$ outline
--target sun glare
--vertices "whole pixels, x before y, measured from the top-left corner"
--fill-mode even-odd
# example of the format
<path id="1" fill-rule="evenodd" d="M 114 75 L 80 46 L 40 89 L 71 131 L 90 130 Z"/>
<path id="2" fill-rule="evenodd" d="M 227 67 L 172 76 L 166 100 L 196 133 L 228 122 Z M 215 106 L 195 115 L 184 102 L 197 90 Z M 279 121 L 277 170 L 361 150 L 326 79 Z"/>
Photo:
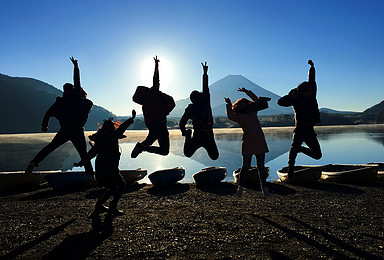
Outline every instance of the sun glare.
<path id="1" fill-rule="evenodd" d="M 166 87 L 170 84 L 172 77 L 172 69 L 171 65 L 166 58 L 162 57 L 158 57 L 160 61 L 159 66 L 160 88 L 168 88 Z M 152 82 L 155 64 L 153 57 L 152 57 L 145 59 L 145 60 L 142 65 L 141 72 L 141 77 L 144 83 L 145 82 Z"/>

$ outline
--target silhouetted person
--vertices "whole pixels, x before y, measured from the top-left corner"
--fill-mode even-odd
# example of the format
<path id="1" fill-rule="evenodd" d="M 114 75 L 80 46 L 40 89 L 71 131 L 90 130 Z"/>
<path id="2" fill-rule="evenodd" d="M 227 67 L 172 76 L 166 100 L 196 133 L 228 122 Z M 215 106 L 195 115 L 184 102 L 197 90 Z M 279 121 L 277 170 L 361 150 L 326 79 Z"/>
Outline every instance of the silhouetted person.
<path id="1" fill-rule="evenodd" d="M 134 121 L 136 115 L 136 111 L 132 109 L 132 117 L 126 120 L 123 123 L 119 122 L 113 122 L 111 119 L 105 120 L 101 128 L 94 134 L 88 138 L 95 143 L 89 151 L 85 159 L 74 165 L 77 166 L 81 166 L 86 162 L 88 162 L 97 155 L 95 162 L 95 168 L 96 180 L 98 185 L 107 188 L 106 192 L 100 197 L 96 204 L 95 209 L 91 216 L 92 217 L 108 210 L 108 217 L 110 217 L 124 214 L 123 211 L 117 209 L 117 204 L 121 197 L 125 188 L 126 183 L 119 170 L 119 166 L 120 154 L 118 140 L 126 137 L 123 135 L 126 130 Z M 109 203 L 109 208 L 103 205 L 113 195 L 113 200 Z"/>
<path id="2" fill-rule="evenodd" d="M 160 85 L 159 76 L 159 61 L 156 56 L 154 59 L 155 63 L 155 67 L 153 79 L 153 86 L 149 88 L 142 86 L 137 87 L 136 91 L 133 97 L 133 101 L 141 105 L 142 105 L 143 114 L 145 123 L 149 131 L 148 135 L 142 143 L 138 142 L 131 153 L 131 158 L 136 158 L 140 153 L 144 151 L 161 155 L 168 155 L 170 147 L 169 134 L 167 126 L 166 116 L 172 111 L 175 106 L 175 103 L 172 97 L 164 93 L 159 90 Z M 157 139 L 159 146 L 151 146 Z"/>
<path id="3" fill-rule="evenodd" d="M 253 101 L 249 101 L 248 99 L 244 98 L 238 100 L 232 105 L 231 100 L 225 97 L 227 114 L 228 119 L 239 124 L 243 131 L 242 144 L 242 155 L 243 159 L 242 166 L 239 176 L 239 180 L 237 194 L 239 197 L 242 195 L 243 189 L 248 172 L 251 165 L 252 155 L 256 156 L 257 165 L 262 193 L 266 196 L 270 195 L 266 183 L 267 175 L 265 165 L 265 153 L 269 152 L 265 137 L 259 122 L 257 115 L 258 111 L 268 108 L 268 102 L 271 98 L 263 97 L 258 97 L 250 90 L 243 88 L 239 88 L 238 91 L 246 93 Z"/>
<path id="4" fill-rule="evenodd" d="M 84 134 L 84 126 L 87 120 L 93 104 L 90 100 L 86 99 L 87 94 L 80 85 L 80 74 L 78 65 L 78 61 L 71 57 L 71 60 L 74 66 L 74 85 L 66 82 L 63 87 L 64 92 L 62 97 L 57 97 L 53 105 L 49 108 L 44 117 L 42 123 L 42 131 L 47 132 L 50 118 L 54 117 L 58 120 L 61 127 L 51 142 L 40 151 L 30 163 L 25 171 L 27 174 L 31 173 L 34 168 L 38 166 L 43 159 L 56 149 L 68 141 L 71 141 L 82 159 L 87 154 L 86 147 L 86 142 Z M 89 161 L 83 165 L 88 176 L 93 176 L 93 169 L 91 163 Z"/>
<path id="5" fill-rule="evenodd" d="M 289 166 L 288 175 L 289 179 L 294 177 L 294 167 L 296 158 L 298 153 L 301 152 L 315 159 L 320 159 L 322 156 L 321 149 L 314 129 L 314 125 L 320 122 L 320 114 L 318 109 L 318 105 L 316 97 L 317 91 L 317 87 L 315 79 L 315 69 L 313 61 L 309 59 L 308 64 L 311 66 L 308 75 L 308 81 L 303 82 L 296 88 L 291 90 L 288 95 L 280 98 L 277 102 L 278 105 L 287 107 L 292 106 L 295 113 L 295 124 L 296 126 L 294 130 L 292 143 L 289 154 L 288 166 Z M 301 145 L 305 142 L 308 148 Z"/>
<path id="6" fill-rule="evenodd" d="M 206 149 L 211 159 L 214 160 L 218 159 L 219 153 L 215 142 L 213 130 L 213 120 L 210 99 L 210 94 L 208 84 L 208 74 L 207 76 L 208 66 L 202 63 L 204 73 L 203 76 L 202 92 L 196 91 L 191 92 L 190 97 L 192 104 L 189 104 L 182 117 L 179 124 L 182 135 L 185 136 L 184 153 L 185 156 L 190 157 L 201 147 Z M 193 128 L 193 137 L 191 137 L 192 133 L 190 129 L 186 130 L 185 125 L 190 118 L 192 120 Z"/>

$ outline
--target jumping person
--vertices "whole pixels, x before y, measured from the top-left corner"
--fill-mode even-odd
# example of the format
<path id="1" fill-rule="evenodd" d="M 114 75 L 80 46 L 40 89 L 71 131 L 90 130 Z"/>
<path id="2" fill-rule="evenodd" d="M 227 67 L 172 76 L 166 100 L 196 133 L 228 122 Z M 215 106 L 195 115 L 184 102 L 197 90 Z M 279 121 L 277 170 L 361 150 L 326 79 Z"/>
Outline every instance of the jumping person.
<path id="1" fill-rule="evenodd" d="M 125 137 L 123 134 L 126 130 L 134 121 L 136 115 L 136 111 L 132 109 L 132 117 L 126 120 L 122 123 L 118 122 L 113 122 L 111 119 L 105 120 L 101 128 L 94 134 L 88 138 L 95 143 L 89 151 L 85 159 L 74 165 L 77 166 L 82 166 L 84 163 L 89 161 L 96 156 L 95 166 L 96 180 L 98 185 L 107 188 L 106 192 L 100 197 L 96 204 L 94 211 L 91 215 L 91 217 L 101 214 L 100 213 L 108 211 L 108 217 L 123 215 L 123 211 L 117 209 L 117 204 L 121 197 L 125 188 L 126 183 L 119 171 L 119 164 L 120 156 L 118 140 Z M 109 203 L 109 208 L 103 205 L 113 195 L 113 200 Z"/>
<path id="2" fill-rule="evenodd" d="M 183 136 L 185 136 L 184 153 L 185 156 L 190 157 L 201 147 L 206 149 L 211 159 L 214 160 L 218 159 L 219 153 L 215 142 L 213 130 L 213 120 L 210 99 L 210 94 L 208 86 L 208 74 L 207 76 L 208 67 L 206 61 L 205 64 L 201 63 L 203 68 L 202 92 L 195 90 L 191 92 L 190 97 L 192 104 L 189 104 L 184 113 L 180 121 L 179 126 Z M 191 137 L 192 133 L 190 129 L 186 130 L 185 125 L 190 118 L 192 120 L 193 128 L 193 137 Z"/>
<path id="3" fill-rule="evenodd" d="M 265 153 L 269 152 L 265 137 L 259 122 L 257 115 L 258 111 L 268 108 L 268 102 L 271 98 L 262 97 L 258 97 L 250 90 L 243 88 L 239 88 L 238 91 L 243 92 L 249 96 L 253 101 L 249 101 L 248 99 L 244 98 L 238 100 L 232 105 L 230 98 L 225 98 L 227 114 L 228 119 L 239 124 L 243 131 L 242 144 L 242 155 L 243 159 L 242 166 L 240 173 L 237 194 L 240 198 L 243 192 L 243 189 L 248 172 L 251 165 L 252 155 L 256 156 L 257 165 L 262 193 L 266 196 L 270 195 L 268 188 L 266 186 L 266 181 L 267 175 L 265 165 Z"/>
<path id="4" fill-rule="evenodd" d="M 314 125 L 320 122 L 320 115 L 316 98 L 317 90 L 317 86 L 315 78 L 315 69 L 313 61 L 309 59 L 308 63 L 310 67 L 308 75 L 308 80 L 301 83 L 298 87 L 291 90 L 288 95 L 281 97 L 277 102 L 278 105 L 286 107 L 291 106 L 293 107 L 295 114 L 295 124 L 296 126 L 293 132 L 293 137 L 291 147 L 289 152 L 288 171 L 288 178 L 294 178 L 294 167 L 296 158 L 298 153 L 301 152 L 317 160 L 322 157 L 321 149 L 314 129 Z M 301 146 L 305 142 L 308 147 Z"/>
<path id="5" fill-rule="evenodd" d="M 42 123 L 42 131 L 47 132 L 50 118 L 55 117 L 59 122 L 61 127 L 51 142 L 40 151 L 29 164 L 25 172 L 29 175 L 33 170 L 47 156 L 56 149 L 68 141 L 71 141 L 82 159 L 87 155 L 86 142 L 84 134 L 84 126 L 87 120 L 93 104 L 90 100 L 86 99 L 87 94 L 80 85 L 80 73 L 77 60 L 72 57 L 70 59 L 74 66 L 74 86 L 70 83 L 66 83 L 62 86 L 64 91 L 62 97 L 57 97 L 53 105 L 49 108 L 44 117 Z M 85 171 L 91 179 L 94 175 L 92 166 L 90 162 L 86 162 L 84 165 Z"/>
<path id="6" fill-rule="evenodd" d="M 159 64 L 160 60 L 156 57 L 154 57 L 155 65 L 153 80 L 153 86 L 149 88 L 142 86 L 137 87 L 136 91 L 133 97 L 133 101 L 141 105 L 142 105 L 143 114 L 145 123 L 149 131 L 148 135 L 142 143 L 138 142 L 132 151 L 131 156 L 132 158 L 136 158 L 140 153 L 144 151 L 161 155 L 168 155 L 170 147 L 169 134 L 167 126 L 166 116 L 172 111 L 175 106 L 175 103 L 172 97 L 160 91 L 159 70 Z M 157 139 L 159 146 L 151 146 Z"/>

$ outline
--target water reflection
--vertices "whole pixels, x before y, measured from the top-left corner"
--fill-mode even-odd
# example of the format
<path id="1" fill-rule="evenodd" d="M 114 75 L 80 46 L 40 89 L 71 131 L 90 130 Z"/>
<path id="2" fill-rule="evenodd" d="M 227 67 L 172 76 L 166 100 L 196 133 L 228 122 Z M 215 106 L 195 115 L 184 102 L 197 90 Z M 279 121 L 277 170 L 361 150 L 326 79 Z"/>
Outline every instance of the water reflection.
<path id="1" fill-rule="evenodd" d="M 154 154 L 142 153 L 135 159 L 130 158 L 130 154 L 136 142 L 145 138 L 147 131 L 129 131 L 125 134 L 129 137 L 122 140 L 120 144 L 122 155 L 120 162 L 120 169 L 129 169 L 142 168 L 147 169 L 149 173 L 159 169 L 170 168 L 183 165 L 186 169 L 186 176 L 183 182 L 193 182 L 192 175 L 203 168 L 211 166 L 220 166 L 227 167 L 228 174 L 226 180 L 233 181 L 232 172 L 241 166 L 242 159 L 240 151 L 241 147 L 241 129 L 216 129 L 215 134 L 216 141 L 220 154 L 219 159 L 215 161 L 211 160 L 204 149 L 200 149 L 190 158 L 186 158 L 183 154 L 183 146 L 184 140 L 179 130 L 170 130 L 171 144 L 170 154 L 166 157 Z M 365 126 L 337 126 L 317 127 L 318 138 L 323 152 L 323 158 L 317 161 L 299 154 L 297 158 L 297 164 L 359 163 L 384 161 L 383 155 L 384 135 L 384 125 L 367 125 Z M 51 140 L 54 134 L 32 134 L 0 135 L 0 171 L 6 171 L 23 170 L 38 151 Z M 293 127 L 284 127 L 282 128 L 263 128 L 270 152 L 266 154 L 266 165 L 270 167 L 270 179 L 278 179 L 276 172 L 279 168 L 287 165 Z M 72 168 L 73 163 L 80 159 L 72 144 L 67 143 L 48 156 L 36 170 L 47 170 L 60 169 L 65 171 L 70 170 L 84 170 L 80 168 Z M 253 157 L 253 165 L 257 164 Z M 147 177 L 144 182 L 149 183 Z"/>

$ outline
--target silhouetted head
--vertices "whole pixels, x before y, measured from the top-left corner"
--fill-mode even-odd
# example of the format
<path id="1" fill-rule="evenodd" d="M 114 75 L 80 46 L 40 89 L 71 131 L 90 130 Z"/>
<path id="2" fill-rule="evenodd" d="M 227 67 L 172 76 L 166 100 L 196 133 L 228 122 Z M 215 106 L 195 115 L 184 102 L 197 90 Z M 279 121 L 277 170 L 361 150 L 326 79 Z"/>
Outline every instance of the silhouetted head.
<path id="1" fill-rule="evenodd" d="M 251 101 L 245 98 L 242 98 L 238 100 L 232 105 L 232 110 L 236 113 L 247 113 L 249 110 L 249 108 Z"/>
<path id="2" fill-rule="evenodd" d="M 74 86 L 70 83 L 65 83 L 63 86 L 63 96 L 66 96 L 73 92 L 74 88 Z"/>
<path id="3" fill-rule="evenodd" d="M 192 103 L 198 103 L 201 99 L 203 95 L 202 93 L 196 90 L 192 91 L 190 95 L 190 99 Z"/>
<path id="4" fill-rule="evenodd" d="M 98 122 L 99 126 L 99 128 L 97 132 L 94 134 L 89 136 L 89 139 L 92 141 L 97 141 L 98 138 L 102 136 L 103 136 L 104 133 L 115 130 L 116 129 L 121 125 L 121 123 L 120 121 L 114 122 L 111 117 L 108 119 L 103 121 L 103 123 L 101 126 Z"/>

